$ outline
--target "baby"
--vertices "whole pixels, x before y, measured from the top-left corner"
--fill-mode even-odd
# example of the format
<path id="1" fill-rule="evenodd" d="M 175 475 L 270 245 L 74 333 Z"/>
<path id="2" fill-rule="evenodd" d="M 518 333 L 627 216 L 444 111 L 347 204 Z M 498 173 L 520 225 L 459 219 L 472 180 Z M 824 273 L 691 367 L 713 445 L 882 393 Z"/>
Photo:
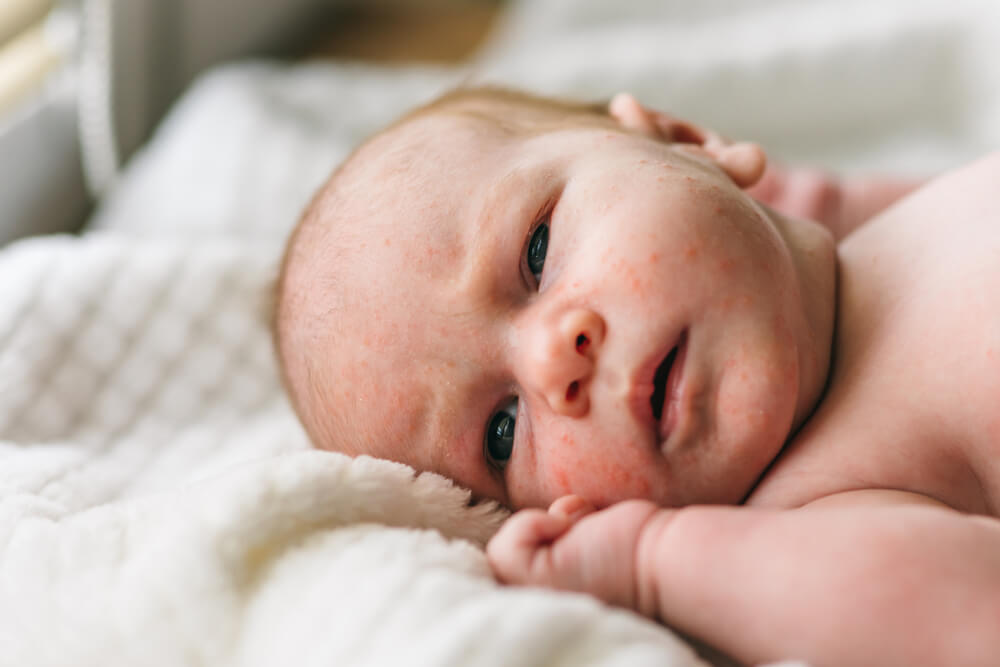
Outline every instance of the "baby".
<path id="1" fill-rule="evenodd" d="M 416 111 L 362 145 L 336 172 L 307 209 L 286 250 L 276 315 L 277 346 L 291 399 L 317 447 L 387 458 L 452 477 L 481 497 L 526 510 L 514 514 L 487 548 L 500 580 L 586 592 L 657 619 L 747 662 L 799 657 L 821 665 L 986 665 L 1000 660 L 1000 278 L 1000 153 L 933 181 L 848 232 L 908 189 L 905 185 L 838 184 L 807 174 L 770 170 L 758 145 L 733 142 L 619 94 L 608 105 L 585 106 L 484 89 L 456 92 Z"/>

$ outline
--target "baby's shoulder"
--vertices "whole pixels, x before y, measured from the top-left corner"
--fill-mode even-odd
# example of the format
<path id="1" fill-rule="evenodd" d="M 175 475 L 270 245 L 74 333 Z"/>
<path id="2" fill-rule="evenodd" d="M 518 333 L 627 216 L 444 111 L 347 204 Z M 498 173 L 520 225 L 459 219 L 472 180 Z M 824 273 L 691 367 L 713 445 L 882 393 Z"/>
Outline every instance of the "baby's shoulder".
<path id="1" fill-rule="evenodd" d="M 823 399 L 759 488 L 763 502 L 801 502 L 853 489 L 899 489 L 935 498 L 953 507 L 982 513 L 1000 502 L 1000 424 L 995 407 L 1000 403 L 1000 208 L 1000 153 L 994 153 L 937 178 L 846 239 L 839 247 L 838 308 L 831 375 Z"/>
<path id="2" fill-rule="evenodd" d="M 1000 174 L 1000 151 L 993 151 L 967 164 L 944 173 L 940 178 L 933 181 L 928 185 L 944 190 L 949 190 L 956 187 L 966 188 L 971 187 L 982 187 L 984 193 L 992 195 L 991 199 L 997 200 L 997 179 Z"/>
<path id="3" fill-rule="evenodd" d="M 965 165 L 944 173 L 903 199 L 842 243 L 843 254 L 877 255 L 898 260 L 901 276 L 917 268 L 924 270 L 936 266 L 949 272 L 955 262 L 967 267 L 975 263 L 978 256 L 999 269 L 994 253 L 1000 244 L 1000 152 L 996 151 Z"/>

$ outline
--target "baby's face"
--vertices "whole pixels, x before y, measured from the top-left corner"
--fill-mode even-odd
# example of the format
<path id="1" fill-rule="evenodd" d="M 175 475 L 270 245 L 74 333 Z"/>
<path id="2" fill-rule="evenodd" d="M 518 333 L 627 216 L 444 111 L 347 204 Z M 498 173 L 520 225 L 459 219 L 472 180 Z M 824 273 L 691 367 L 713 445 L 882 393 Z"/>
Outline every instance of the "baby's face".
<path id="1" fill-rule="evenodd" d="M 740 502 L 779 451 L 806 401 L 799 386 L 807 325 L 788 247 L 767 215 L 707 157 L 610 125 L 582 124 L 526 136 L 479 122 L 429 115 L 404 130 L 417 148 L 391 151 L 371 167 L 370 227 L 360 230 L 345 289 L 352 295 L 325 354 L 326 388 L 316 396 L 347 413 L 343 436 L 366 439 L 365 451 L 451 477 L 481 496 L 495 498 L 512 507 L 542 506 L 571 491 L 603 506 L 625 498 L 648 498 L 663 505 Z"/>

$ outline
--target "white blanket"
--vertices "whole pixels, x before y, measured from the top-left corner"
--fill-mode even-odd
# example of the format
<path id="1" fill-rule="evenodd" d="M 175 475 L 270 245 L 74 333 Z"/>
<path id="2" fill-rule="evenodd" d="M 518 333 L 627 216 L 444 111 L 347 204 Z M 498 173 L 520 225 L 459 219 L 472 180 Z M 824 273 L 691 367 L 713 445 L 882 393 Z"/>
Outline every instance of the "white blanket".
<path id="1" fill-rule="evenodd" d="M 468 508 L 468 494 L 441 478 L 389 463 L 311 451 L 278 386 L 267 329 L 269 295 L 282 240 L 311 191 L 354 143 L 406 107 L 471 74 L 466 70 L 257 64 L 228 67 L 207 76 L 187 94 L 95 215 L 88 236 L 28 240 L 0 250 L 0 665 L 336 664 L 353 665 L 702 664 L 685 644 L 660 626 L 578 595 L 496 587 L 479 548 L 505 515 L 492 506 Z M 507 25 L 471 70 L 475 78 L 519 84 L 544 92 L 607 96 L 620 89 L 738 136 L 757 138 L 782 157 L 844 168 L 938 170 L 1000 145 L 997 9 L 988 1 L 676 2 L 525 1 L 514 5 Z"/>
<path id="2" fill-rule="evenodd" d="M 691 650 L 655 625 L 623 612 L 612 612 L 586 597 L 501 589 L 493 582 L 480 547 L 505 515 L 492 505 L 468 507 L 469 494 L 442 478 L 383 461 L 311 451 L 278 389 L 263 315 L 275 256 L 274 244 L 149 241 L 98 234 L 84 239 L 42 239 L 13 245 L 0 254 L 0 396 L 0 471 L 0 665 L 348 665 L 657 664 L 692 664 Z"/>

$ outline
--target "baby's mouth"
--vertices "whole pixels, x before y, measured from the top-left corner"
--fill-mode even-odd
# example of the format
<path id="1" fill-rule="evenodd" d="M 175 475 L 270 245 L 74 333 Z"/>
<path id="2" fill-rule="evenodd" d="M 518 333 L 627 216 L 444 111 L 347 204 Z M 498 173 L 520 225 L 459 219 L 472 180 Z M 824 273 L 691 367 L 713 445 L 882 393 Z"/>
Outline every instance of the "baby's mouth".
<path id="1" fill-rule="evenodd" d="M 669 352 L 656 369 L 653 381 L 654 389 L 650 399 L 650 403 L 654 418 L 658 423 L 661 420 L 665 403 L 667 382 L 673 365 L 677 355 L 678 346 L 674 346 Z"/>

